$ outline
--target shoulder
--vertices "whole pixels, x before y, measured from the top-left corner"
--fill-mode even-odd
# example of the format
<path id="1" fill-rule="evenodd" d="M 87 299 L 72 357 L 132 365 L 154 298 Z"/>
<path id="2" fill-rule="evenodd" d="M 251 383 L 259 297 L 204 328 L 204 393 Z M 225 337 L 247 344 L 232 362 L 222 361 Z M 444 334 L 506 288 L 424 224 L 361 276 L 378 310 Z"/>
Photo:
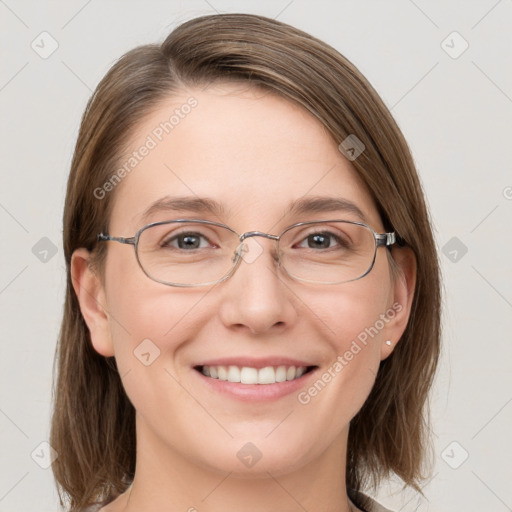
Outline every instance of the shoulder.
<path id="1" fill-rule="evenodd" d="M 103 504 L 94 504 L 96 505 L 92 505 L 83 509 L 81 509 L 81 512 L 107 512 L 108 509 L 106 508 L 102 508 Z"/>
<path id="2" fill-rule="evenodd" d="M 356 500 L 356 505 L 360 506 L 359 503 L 366 508 L 361 508 L 362 511 L 367 512 L 394 512 L 384 507 L 376 501 L 368 496 L 362 493 L 357 493 L 355 497 L 357 501 Z"/>
<path id="3" fill-rule="evenodd" d="M 374 500 L 370 498 L 369 497 L 370 507 L 367 512 L 394 512 L 384 507 Z"/>

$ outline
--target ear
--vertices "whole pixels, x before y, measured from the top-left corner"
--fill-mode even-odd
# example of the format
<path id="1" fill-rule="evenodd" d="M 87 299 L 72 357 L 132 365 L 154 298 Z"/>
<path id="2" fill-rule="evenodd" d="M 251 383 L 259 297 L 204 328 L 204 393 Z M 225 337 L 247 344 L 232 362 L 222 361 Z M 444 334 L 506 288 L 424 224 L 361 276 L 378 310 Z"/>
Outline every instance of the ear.
<path id="1" fill-rule="evenodd" d="M 392 284 L 389 307 L 386 314 L 389 320 L 382 333 L 383 337 L 381 349 L 381 360 L 385 359 L 391 354 L 406 328 L 410 315 L 416 283 L 417 267 L 416 256 L 410 247 L 392 247 L 392 257 L 398 268 L 398 275 Z M 392 343 L 390 345 L 386 344 L 388 340 Z"/>
<path id="2" fill-rule="evenodd" d="M 93 347 L 100 354 L 106 357 L 114 356 L 113 345 L 109 325 L 109 316 L 106 307 L 106 300 L 104 287 L 99 277 L 92 269 L 90 263 L 90 252 L 84 248 L 80 248 L 73 252 L 71 260 L 71 275 L 73 287 L 79 302 L 81 311 L 89 330 Z"/>

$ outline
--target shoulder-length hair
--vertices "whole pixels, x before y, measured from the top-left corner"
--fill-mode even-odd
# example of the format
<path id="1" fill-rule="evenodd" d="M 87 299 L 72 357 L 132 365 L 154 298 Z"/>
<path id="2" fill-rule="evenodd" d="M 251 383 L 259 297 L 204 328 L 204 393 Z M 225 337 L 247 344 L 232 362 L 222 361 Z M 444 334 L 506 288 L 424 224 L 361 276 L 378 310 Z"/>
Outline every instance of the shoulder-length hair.
<path id="1" fill-rule="evenodd" d="M 177 27 L 161 45 L 144 45 L 129 52 L 117 61 L 98 85 L 84 112 L 70 171 L 63 218 L 63 239 L 67 276 L 65 306 L 55 362 L 57 375 L 54 388 L 54 406 L 50 442 L 59 455 L 52 466 L 61 499 L 69 502 L 71 512 L 100 501 L 107 503 L 126 490 L 135 475 L 135 410 L 124 391 L 114 358 L 106 358 L 95 352 L 72 285 L 70 263 L 73 250 L 84 247 L 93 252 L 98 272 L 102 272 L 106 244 L 96 244 L 96 234 L 107 230 L 115 191 L 101 197 L 93 192 L 102 187 L 116 171 L 134 128 L 165 99 L 186 87 L 206 86 L 217 81 L 233 80 L 260 87 L 299 105 L 317 117 L 337 145 L 354 134 L 366 148 L 352 164 L 376 203 L 386 231 L 395 231 L 403 243 L 413 251 L 417 261 L 417 280 L 409 321 L 403 336 L 390 357 L 381 362 L 375 384 L 363 407 L 350 424 L 347 459 L 347 488 L 352 495 L 394 473 L 407 484 L 419 490 L 429 438 L 427 396 L 433 380 L 439 354 L 441 297 L 438 258 L 422 189 L 408 145 L 383 101 L 354 65 L 329 45 L 287 24 L 256 15 L 226 14 L 198 17 Z"/>

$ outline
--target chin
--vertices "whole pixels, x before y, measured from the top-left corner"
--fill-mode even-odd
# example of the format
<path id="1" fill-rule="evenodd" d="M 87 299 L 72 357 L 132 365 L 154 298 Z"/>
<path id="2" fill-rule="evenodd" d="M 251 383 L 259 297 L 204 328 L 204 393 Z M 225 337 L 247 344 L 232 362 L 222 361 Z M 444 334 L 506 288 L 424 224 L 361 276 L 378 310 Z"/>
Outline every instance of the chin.
<path id="1" fill-rule="evenodd" d="M 269 477 L 269 473 L 273 476 L 283 475 L 293 472 L 306 464 L 321 453 L 321 448 L 312 439 L 309 444 L 306 439 L 283 439 L 283 436 L 277 436 L 272 440 L 273 433 L 267 438 L 261 432 L 256 436 L 238 436 L 227 441 L 212 443 L 208 446 L 195 448 L 199 464 L 208 467 L 215 472 L 219 472 L 224 474 L 229 473 L 234 477 L 244 479 L 264 479 Z"/>

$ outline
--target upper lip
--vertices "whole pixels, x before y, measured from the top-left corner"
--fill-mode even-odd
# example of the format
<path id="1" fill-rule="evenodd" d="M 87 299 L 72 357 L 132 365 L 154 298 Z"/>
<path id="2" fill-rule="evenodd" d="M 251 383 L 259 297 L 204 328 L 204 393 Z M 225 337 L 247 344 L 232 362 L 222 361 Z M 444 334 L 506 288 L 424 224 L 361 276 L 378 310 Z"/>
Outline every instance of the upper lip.
<path id="1" fill-rule="evenodd" d="M 249 367 L 260 369 L 271 366 L 273 367 L 284 366 L 306 367 L 315 366 L 315 365 L 307 361 L 290 358 L 288 357 L 275 356 L 273 357 L 258 358 L 250 357 L 237 357 L 221 358 L 206 360 L 194 365 L 194 367 L 211 366 L 226 366 Z"/>

